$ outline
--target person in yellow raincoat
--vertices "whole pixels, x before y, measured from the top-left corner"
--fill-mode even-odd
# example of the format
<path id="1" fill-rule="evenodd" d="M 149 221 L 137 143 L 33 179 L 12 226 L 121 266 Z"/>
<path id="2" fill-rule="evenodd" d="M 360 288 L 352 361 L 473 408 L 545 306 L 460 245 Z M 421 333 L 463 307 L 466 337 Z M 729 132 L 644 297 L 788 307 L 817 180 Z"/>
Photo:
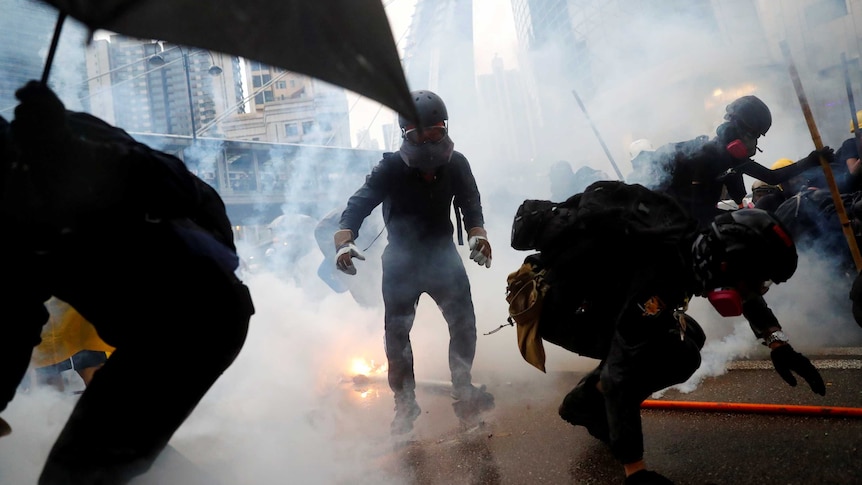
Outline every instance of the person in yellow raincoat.
<path id="1" fill-rule="evenodd" d="M 42 330 L 41 336 L 42 342 L 34 349 L 32 360 L 36 375 L 36 383 L 52 385 L 61 390 L 65 388 L 61 373 L 71 369 L 76 371 L 87 387 L 93 375 L 104 363 L 114 348 L 103 341 L 98 335 L 94 327 L 69 304 L 53 296 L 45 305 L 49 312 L 49 320 Z"/>

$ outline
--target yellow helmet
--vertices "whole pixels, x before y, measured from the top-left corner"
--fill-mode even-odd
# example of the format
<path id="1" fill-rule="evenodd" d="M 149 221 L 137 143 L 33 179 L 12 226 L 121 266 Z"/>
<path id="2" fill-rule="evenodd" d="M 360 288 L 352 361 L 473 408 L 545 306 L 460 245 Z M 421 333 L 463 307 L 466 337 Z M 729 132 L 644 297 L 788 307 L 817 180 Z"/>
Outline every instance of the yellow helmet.
<path id="1" fill-rule="evenodd" d="M 856 114 L 856 118 L 859 124 L 862 124 L 862 110 L 858 110 Z M 850 133 L 854 133 L 855 131 L 853 120 L 851 118 L 850 123 Z"/>
<path id="2" fill-rule="evenodd" d="M 772 170 L 774 170 L 782 168 L 790 165 L 796 162 L 791 159 L 787 158 L 781 158 L 776 161 L 771 167 Z"/>

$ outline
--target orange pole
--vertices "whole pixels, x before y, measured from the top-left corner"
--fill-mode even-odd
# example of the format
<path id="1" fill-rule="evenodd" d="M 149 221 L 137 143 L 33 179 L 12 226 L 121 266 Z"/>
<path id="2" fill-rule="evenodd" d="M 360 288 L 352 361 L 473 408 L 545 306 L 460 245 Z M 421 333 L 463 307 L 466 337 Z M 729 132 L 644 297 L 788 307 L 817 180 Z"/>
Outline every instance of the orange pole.
<path id="1" fill-rule="evenodd" d="M 816 406 L 753 403 L 709 402 L 685 401 L 645 400 L 640 407 L 644 409 L 727 412 L 769 414 L 786 414 L 816 416 L 855 417 L 862 417 L 862 408 L 850 407 Z"/>

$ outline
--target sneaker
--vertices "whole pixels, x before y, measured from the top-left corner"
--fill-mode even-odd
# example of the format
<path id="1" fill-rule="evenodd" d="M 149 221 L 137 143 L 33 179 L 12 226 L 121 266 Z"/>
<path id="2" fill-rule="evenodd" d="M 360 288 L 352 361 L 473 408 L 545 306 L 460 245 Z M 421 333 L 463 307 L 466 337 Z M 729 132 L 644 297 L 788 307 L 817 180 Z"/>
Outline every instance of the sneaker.
<path id="1" fill-rule="evenodd" d="M 592 436 L 604 442 L 609 444 L 609 426 L 607 421 L 604 398 L 596 387 L 599 377 L 597 373 L 591 373 L 581 380 L 577 386 L 566 395 L 558 411 L 561 418 L 574 426 L 584 426 Z"/>
<path id="2" fill-rule="evenodd" d="M 412 431 L 414 422 L 421 413 L 421 409 L 416 402 L 413 395 L 407 396 L 403 396 L 396 395 L 395 400 L 396 404 L 395 409 L 395 416 L 391 424 L 391 435 L 397 435 L 404 434 Z"/>
<path id="3" fill-rule="evenodd" d="M 472 422 L 481 413 L 495 408 L 494 398 L 492 394 L 486 391 L 486 386 L 476 387 L 471 385 L 466 387 L 453 388 L 452 397 L 457 401 L 453 403 L 453 408 L 457 417 L 464 422 Z"/>
<path id="4" fill-rule="evenodd" d="M 658 473 L 653 471 L 644 469 L 634 473 L 625 478 L 624 485 L 673 485 L 673 482 L 669 479 Z"/>

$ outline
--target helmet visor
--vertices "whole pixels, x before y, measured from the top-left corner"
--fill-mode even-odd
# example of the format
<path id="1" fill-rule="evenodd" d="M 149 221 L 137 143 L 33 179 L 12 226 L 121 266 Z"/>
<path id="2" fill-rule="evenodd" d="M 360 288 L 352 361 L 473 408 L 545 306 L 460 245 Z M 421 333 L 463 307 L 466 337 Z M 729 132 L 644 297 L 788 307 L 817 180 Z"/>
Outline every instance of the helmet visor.
<path id="1" fill-rule="evenodd" d="M 436 125 L 421 130 L 415 127 L 409 127 L 405 132 L 405 139 L 412 144 L 417 145 L 421 145 L 427 143 L 438 143 L 446 137 L 448 131 L 445 125 Z"/>

